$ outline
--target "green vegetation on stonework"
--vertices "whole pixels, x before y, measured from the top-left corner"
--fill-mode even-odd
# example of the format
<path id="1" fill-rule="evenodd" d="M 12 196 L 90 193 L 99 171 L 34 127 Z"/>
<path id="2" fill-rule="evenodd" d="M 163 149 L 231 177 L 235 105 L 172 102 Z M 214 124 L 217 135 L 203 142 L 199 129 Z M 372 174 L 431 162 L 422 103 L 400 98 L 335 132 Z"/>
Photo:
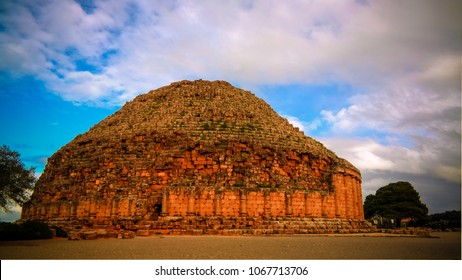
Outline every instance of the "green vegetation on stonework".
<path id="1" fill-rule="evenodd" d="M 272 188 L 274 187 L 270 184 L 257 184 L 257 188 Z"/>

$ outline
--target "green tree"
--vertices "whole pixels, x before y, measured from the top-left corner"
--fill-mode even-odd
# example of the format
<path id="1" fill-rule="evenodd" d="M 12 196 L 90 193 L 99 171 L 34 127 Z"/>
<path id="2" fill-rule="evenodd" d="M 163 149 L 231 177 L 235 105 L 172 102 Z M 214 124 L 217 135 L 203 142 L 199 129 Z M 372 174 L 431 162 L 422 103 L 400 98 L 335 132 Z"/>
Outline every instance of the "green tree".
<path id="1" fill-rule="evenodd" d="M 35 179 L 34 174 L 36 169 L 32 167 L 27 170 L 21 161 L 19 152 L 11 151 L 8 146 L 2 145 L 0 148 L 0 207 L 5 211 L 9 211 L 10 206 L 13 204 L 21 205 L 29 199 L 31 191 L 34 187 Z"/>
<path id="2" fill-rule="evenodd" d="M 430 215 L 429 216 L 427 222 L 424 226 L 430 227 L 436 229 L 457 228 L 461 228 L 461 211 L 458 211 L 455 210 L 451 211 L 447 211 L 443 213 L 438 213 Z"/>
<path id="3" fill-rule="evenodd" d="M 377 190 L 375 195 L 368 195 L 365 200 L 364 205 L 365 218 L 370 218 L 377 214 L 383 217 L 396 219 L 398 223 L 403 218 L 410 217 L 416 220 L 418 220 L 426 218 L 428 213 L 428 209 L 426 205 L 421 202 L 419 194 L 409 182 L 399 181 L 380 188 Z"/>

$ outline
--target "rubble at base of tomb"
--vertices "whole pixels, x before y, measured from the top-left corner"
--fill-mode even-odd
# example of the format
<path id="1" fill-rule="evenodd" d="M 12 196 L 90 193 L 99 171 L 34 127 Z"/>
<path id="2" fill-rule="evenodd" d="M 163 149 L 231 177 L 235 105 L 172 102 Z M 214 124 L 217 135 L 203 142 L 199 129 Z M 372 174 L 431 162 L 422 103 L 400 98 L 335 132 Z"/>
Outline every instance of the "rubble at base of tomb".
<path id="1" fill-rule="evenodd" d="M 60 226 L 66 231 L 69 240 L 88 240 L 102 238 L 115 238 L 124 239 L 137 237 L 145 237 L 161 235 L 219 235 L 228 236 L 253 235 L 257 236 L 264 235 L 295 235 L 318 234 L 355 234 L 375 232 L 377 230 L 364 220 L 354 219 L 301 218 L 291 218 L 287 217 L 283 218 L 263 219 L 247 217 L 230 218 L 212 217 L 168 217 L 150 222 L 138 222 L 131 220 L 120 220 L 108 228 L 104 225 L 92 224 L 86 220 L 87 226 L 77 226 L 73 227 L 68 223 L 52 222 L 53 225 Z"/>
<path id="2" fill-rule="evenodd" d="M 338 157 L 320 143 L 304 134 L 281 117 L 265 102 L 251 93 L 234 87 L 227 82 L 219 81 L 212 82 L 199 80 L 178 82 L 141 95 L 60 149 L 48 159 L 46 168 L 36 184 L 31 200 L 23 206 L 21 220 L 40 220 L 63 228 L 71 239 L 91 239 L 105 237 L 127 238 L 160 234 L 299 234 L 331 232 L 335 233 L 368 231 L 372 227 L 364 221 L 360 171 L 347 161 Z"/>

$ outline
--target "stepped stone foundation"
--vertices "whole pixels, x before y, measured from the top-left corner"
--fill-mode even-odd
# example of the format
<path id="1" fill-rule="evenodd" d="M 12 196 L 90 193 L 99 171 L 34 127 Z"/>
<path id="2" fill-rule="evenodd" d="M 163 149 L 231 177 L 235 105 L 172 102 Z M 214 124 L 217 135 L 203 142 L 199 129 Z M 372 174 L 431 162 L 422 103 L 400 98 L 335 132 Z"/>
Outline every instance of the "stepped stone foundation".
<path id="1" fill-rule="evenodd" d="M 179 82 L 139 96 L 82 135 L 78 136 L 49 158 L 44 172 L 38 181 L 30 202 L 24 204 L 21 220 L 41 220 L 64 229 L 71 239 L 92 239 L 102 237 L 130 238 L 136 235 L 143 236 L 158 234 L 219 234 L 228 235 L 251 234 L 290 234 L 367 232 L 373 228 L 364 220 L 361 189 L 361 176 L 359 170 L 327 149 L 320 143 L 302 133 L 273 111 L 266 103 L 249 92 L 238 89 L 223 81 L 211 82 L 199 80 Z"/>

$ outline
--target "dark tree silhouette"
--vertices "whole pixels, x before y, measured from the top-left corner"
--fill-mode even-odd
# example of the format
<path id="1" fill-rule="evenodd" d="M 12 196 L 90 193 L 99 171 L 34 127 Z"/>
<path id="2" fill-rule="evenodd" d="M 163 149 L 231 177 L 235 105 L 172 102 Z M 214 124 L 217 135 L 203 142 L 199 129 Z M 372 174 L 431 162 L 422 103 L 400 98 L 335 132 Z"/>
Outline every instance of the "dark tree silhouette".
<path id="1" fill-rule="evenodd" d="M 13 204 L 21 205 L 27 201 L 34 186 L 35 180 L 34 173 L 36 169 L 32 167 L 27 170 L 21 161 L 19 152 L 11 151 L 8 146 L 2 145 L 0 148 L 0 206 L 4 211 L 8 211 Z"/>
<path id="2" fill-rule="evenodd" d="M 365 200 L 364 207 L 365 217 L 370 218 L 377 214 L 383 217 L 396 219 L 398 222 L 403 218 L 409 217 L 417 220 L 424 219 L 428 213 L 428 209 L 426 205 L 421 202 L 419 194 L 409 182 L 405 182 L 399 181 L 380 188 L 377 190 L 375 195 L 368 195 Z"/>

